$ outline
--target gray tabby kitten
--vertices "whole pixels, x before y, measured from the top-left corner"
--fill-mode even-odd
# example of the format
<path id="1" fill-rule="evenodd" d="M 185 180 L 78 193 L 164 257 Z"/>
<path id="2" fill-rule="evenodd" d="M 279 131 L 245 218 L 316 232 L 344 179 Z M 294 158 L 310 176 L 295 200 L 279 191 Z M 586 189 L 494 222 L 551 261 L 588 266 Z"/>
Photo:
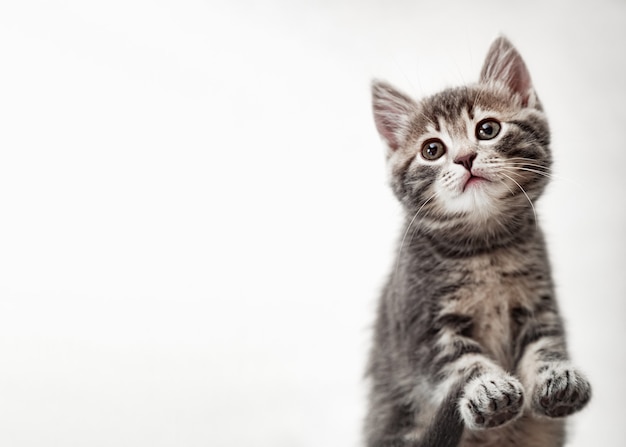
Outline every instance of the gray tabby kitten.
<path id="1" fill-rule="evenodd" d="M 522 58 L 507 39 L 500 37 L 491 46 L 477 84 L 447 90 L 416 102 L 384 82 L 373 83 L 373 104 L 376 127 L 387 145 L 392 189 L 406 211 L 406 226 L 394 268 L 380 300 L 368 373 L 372 385 L 364 435 L 368 447 L 401 447 L 492 446 L 553 447 L 565 444 L 564 417 L 581 409 L 591 397 L 590 384 L 568 359 L 563 326 L 556 303 L 545 244 L 532 205 L 547 185 L 551 163 L 550 138 L 547 121 Z"/>

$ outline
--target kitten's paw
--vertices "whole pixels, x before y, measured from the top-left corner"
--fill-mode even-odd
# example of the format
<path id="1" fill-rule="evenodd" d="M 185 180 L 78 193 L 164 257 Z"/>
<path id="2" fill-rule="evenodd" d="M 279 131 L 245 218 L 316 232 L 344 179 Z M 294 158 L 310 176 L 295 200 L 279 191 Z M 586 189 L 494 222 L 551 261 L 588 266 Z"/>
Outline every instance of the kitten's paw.
<path id="1" fill-rule="evenodd" d="M 544 371 L 540 373 L 533 394 L 532 406 L 534 411 L 540 414 L 550 417 L 562 417 L 567 416 L 583 408 L 587 403 L 591 396 L 591 388 L 587 379 L 579 372 L 568 364 L 560 362 L 551 365 Z"/>
<path id="2" fill-rule="evenodd" d="M 515 378 L 509 375 L 501 374 L 485 373 L 471 380 L 465 387 L 459 405 L 461 413 L 467 427 L 475 430 L 496 427 L 513 420 L 519 416 L 522 412 L 524 393 L 521 383 Z"/>

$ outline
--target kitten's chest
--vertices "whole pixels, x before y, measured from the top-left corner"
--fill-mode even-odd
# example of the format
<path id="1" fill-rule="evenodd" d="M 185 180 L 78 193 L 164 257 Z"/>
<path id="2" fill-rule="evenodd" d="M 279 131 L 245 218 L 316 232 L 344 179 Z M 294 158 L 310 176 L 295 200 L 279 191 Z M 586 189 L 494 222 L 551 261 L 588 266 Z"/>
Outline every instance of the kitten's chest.
<path id="1" fill-rule="evenodd" d="M 463 268 L 463 286 L 457 295 L 457 299 L 448 304 L 447 310 L 472 317 L 472 338 L 479 342 L 489 356 L 493 358 L 506 369 L 512 369 L 514 361 L 514 342 L 518 335 L 519 329 L 515 316 L 516 310 L 527 307 L 532 300 L 534 293 L 532 285 L 525 278 L 506 275 L 506 271 L 514 271 L 520 267 L 518 262 L 509 258 L 484 256 L 471 259 L 465 262 Z"/>

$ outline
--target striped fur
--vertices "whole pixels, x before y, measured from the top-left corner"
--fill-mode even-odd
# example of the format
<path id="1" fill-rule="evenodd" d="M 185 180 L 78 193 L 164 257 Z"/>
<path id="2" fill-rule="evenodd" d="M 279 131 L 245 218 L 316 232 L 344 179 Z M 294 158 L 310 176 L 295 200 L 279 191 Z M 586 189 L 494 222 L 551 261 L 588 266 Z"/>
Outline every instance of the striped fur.
<path id="1" fill-rule="evenodd" d="M 504 37 L 495 41 L 486 58 L 479 83 L 442 92 L 417 102 L 381 81 L 373 84 L 374 114 L 377 127 L 387 146 L 392 189 L 406 210 L 406 222 L 395 265 L 380 299 L 368 372 L 371 381 L 370 406 L 364 427 L 367 447 L 515 446 L 532 447 L 562 447 L 565 435 L 563 417 L 581 409 L 590 398 L 590 384 L 568 360 L 564 331 L 555 297 L 545 245 L 532 203 L 540 196 L 547 183 L 551 164 L 550 135 L 545 115 L 533 89 L 526 66 L 516 50 Z M 494 139 L 478 139 L 477 124 L 494 119 L 501 127 Z M 421 155 L 423 146 L 434 140 L 447 148 L 443 156 L 431 160 Z"/>

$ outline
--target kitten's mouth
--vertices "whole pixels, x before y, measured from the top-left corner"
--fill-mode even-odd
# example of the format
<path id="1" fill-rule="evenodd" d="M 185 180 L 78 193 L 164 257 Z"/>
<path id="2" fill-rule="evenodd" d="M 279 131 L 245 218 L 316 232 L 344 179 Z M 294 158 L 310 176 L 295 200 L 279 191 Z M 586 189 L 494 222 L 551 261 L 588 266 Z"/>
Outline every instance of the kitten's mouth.
<path id="1" fill-rule="evenodd" d="M 489 182 L 490 181 L 482 177 L 471 174 L 465 183 L 465 184 L 463 188 L 463 191 L 465 191 L 469 188 L 477 186 L 480 184 L 485 182 Z"/>

